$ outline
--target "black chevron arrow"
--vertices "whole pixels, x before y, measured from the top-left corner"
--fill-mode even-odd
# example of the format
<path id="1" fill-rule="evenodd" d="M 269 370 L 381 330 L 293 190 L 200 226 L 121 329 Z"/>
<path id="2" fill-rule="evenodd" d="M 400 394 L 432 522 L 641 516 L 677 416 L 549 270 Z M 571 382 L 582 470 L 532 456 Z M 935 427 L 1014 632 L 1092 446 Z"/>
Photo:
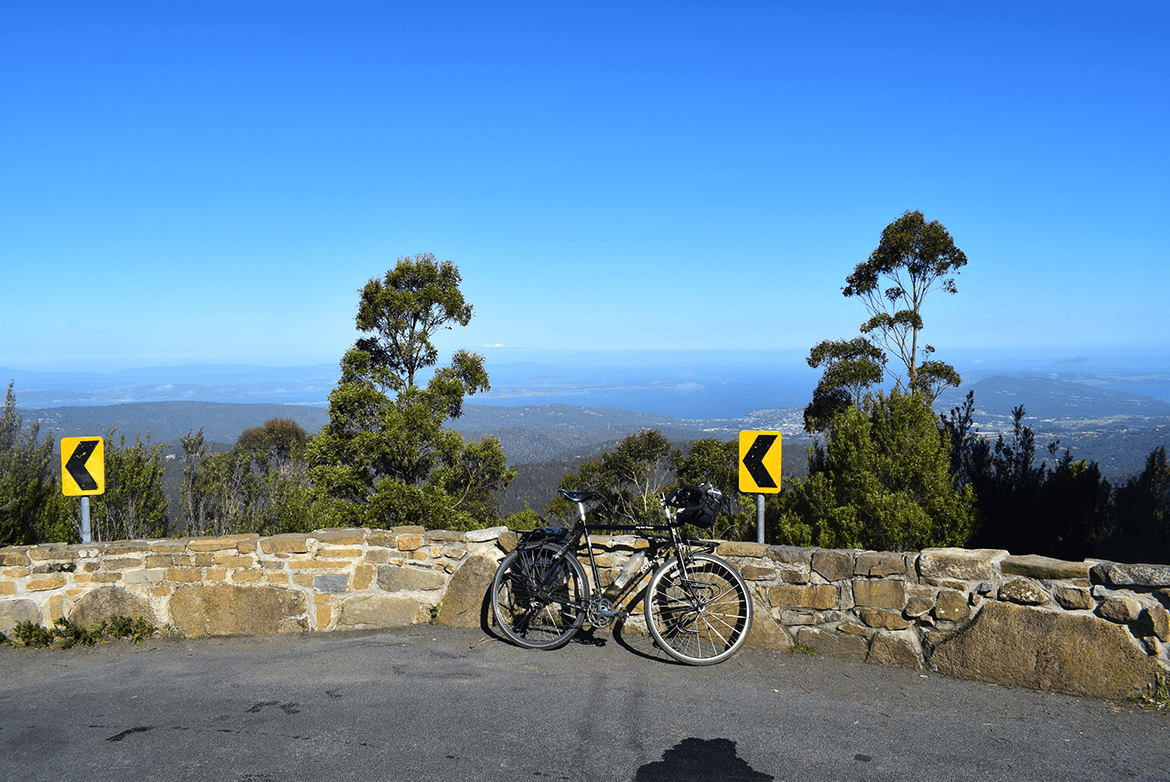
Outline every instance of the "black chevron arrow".
<path id="1" fill-rule="evenodd" d="M 777 434 L 761 434 L 756 437 L 743 459 L 743 464 L 757 486 L 761 488 L 777 488 L 776 483 L 763 463 L 763 459 L 767 454 L 773 443 L 777 438 Z"/>
<path id="2" fill-rule="evenodd" d="M 86 463 L 100 442 L 99 440 L 83 440 L 78 443 L 75 449 L 67 461 L 65 467 L 78 486 L 81 491 L 92 491 L 98 489 L 98 484 L 86 468 Z"/>

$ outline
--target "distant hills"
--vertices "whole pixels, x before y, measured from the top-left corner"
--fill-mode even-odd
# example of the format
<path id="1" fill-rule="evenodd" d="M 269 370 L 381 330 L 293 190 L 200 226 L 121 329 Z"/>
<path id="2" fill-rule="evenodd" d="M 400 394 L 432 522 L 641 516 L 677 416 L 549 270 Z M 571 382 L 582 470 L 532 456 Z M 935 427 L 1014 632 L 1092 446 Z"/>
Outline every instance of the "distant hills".
<path id="1" fill-rule="evenodd" d="M 178 438 L 202 427 L 206 442 L 229 447 L 243 430 L 273 418 L 290 418 L 313 434 L 329 420 L 324 404 L 254 402 L 252 394 L 263 386 L 272 395 L 309 393 L 306 374 L 321 373 L 320 386 L 310 392 L 324 401 L 335 380 L 324 375 L 331 366 L 286 369 L 223 367 L 168 368 L 175 380 L 187 381 L 201 401 L 164 400 L 97 404 L 29 403 L 52 393 L 55 401 L 70 394 L 113 399 L 118 395 L 108 376 L 71 376 L 71 390 L 30 388 L 38 373 L 24 373 L 16 387 L 17 402 L 28 422 L 34 419 L 57 437 L 103 435 L 112 427 L 129 439 L 150 432 L 153 441 L 168 444 L 168 453 L 178 453 Z M 1027 413 L 1025 421 L 1035 432 L 1039 458 L 1047 458 L 1046 443 L 1057 439 L 1077 457 L 1097 461 L 1111 479 L 1139 471 L 1151 449 L 1170 443 L 1170 403 L 1148 396 L 1098 384 L 1035 377 L 1023 378 L 992 376 L 942 395 L 935 406 L 941 413 L 961 404 L 967 390 L 975 390 L 976 426 L 986 437 L 1010 432 L 1012 408 L 1022 403 Z M 471 439 L 497 435 L 511 464 L 557 461 L 569 463 L 595 454 L 633 432 L 652 427 L 679 443 L 710 437 L 732 439 L 743 429 L 779 430 L 785 433 L 786 474 L 800 474 L 805 444 L 801 407 L 758 408 L 742 418 L 688 418 L 616 408 L 572 405 L 557 401 L 548 404 L 520 405 L 493 400 L 486 405 L 473 396 L 464 406 L 464 415 L 449 425 Z M 117 376 L 128 381 L 155 377 L 158 370 L 131 370 Z M 155 391 L 136 385 L 133 395 L 137 400 Z M 161 396 L 183 388 L 183 381 L 157 392 Z M 55 373 L 42 373 L 41 380 L 61 380 Z M 225 401 L 207 401 L 217 395 Z"/>

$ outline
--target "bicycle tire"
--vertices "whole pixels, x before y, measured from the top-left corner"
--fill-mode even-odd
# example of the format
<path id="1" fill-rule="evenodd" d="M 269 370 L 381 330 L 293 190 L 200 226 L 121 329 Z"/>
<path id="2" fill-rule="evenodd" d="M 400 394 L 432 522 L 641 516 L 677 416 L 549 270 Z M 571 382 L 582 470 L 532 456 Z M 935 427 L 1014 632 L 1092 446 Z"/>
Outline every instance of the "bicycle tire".
<path id="1" fill-rule="evenodd" d="M 555 649 L 565 644 L 582 625 L 585 617 L 584 606 L 588 597 L 588 586 L 583 568 L 573 556 L 557 556 L 557 547 L 545 546 L 537 548 L 515 550 L 502 560 L 491 585 L 490 600 L 497 626 L 510 641 L 522 647 L 536 649 Z"/>
<path id="2" fill-rule="evenodd" d="M 681 572 L 678 558 L 671 558 L 655 572 L 647 588 L 644 610 L 647 627 L 658 646 L 679 662 L 694 665 L 709 665 L 728 659 L 742 647 L 750 630 L 753 617 L 752 601 L 746 582 L 730 564 L 712 555 L 698 553 L 686 555 L 686 572 Z"/>

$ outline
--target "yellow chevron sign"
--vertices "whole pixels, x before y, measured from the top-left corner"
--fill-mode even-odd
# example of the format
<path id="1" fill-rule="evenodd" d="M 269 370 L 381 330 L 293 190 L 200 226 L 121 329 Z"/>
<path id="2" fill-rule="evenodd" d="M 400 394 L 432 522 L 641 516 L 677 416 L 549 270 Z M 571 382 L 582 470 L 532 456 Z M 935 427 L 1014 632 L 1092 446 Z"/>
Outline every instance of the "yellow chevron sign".
<path id="1" fill-rule="evenodd" d="M 740 431 L 739 442 L 739 492 L 756 494 L 775 493 L 780 492 L 782 437 L 779 431 Z"/>
<path id="2" fill-rule="evenodd" d="M 105 489 L 104 470 L 104 440 L 100 437 L 69 437 L 61 439 L 62 479 L 62 493 L 67 496 L 84 496 L 103 494 Z"/>

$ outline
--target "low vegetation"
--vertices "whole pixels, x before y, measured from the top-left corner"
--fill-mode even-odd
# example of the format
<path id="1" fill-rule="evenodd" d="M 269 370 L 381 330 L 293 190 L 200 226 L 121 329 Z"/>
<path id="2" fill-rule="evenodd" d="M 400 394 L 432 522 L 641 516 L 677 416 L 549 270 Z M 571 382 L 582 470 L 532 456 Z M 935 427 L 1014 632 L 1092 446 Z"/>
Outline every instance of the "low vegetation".
<path id="1" fill-rule="evenodd" d="M 56 619 L 52 628 L 48 629 L 39 624 L 27 620 L 16 625 L 12 631 L 14 637 L 10 639 L 0 633 L 0 641 L 15 647 L 49 647 L 55 645 L 65 650 L 76 645 L 93 646 L 103 641 L 116 638 L 125 639 L 136 645 L 155 633 L 157 629 L 140 615 L 135 618 L 112 615 L 108 619 L 89 626 L 78 625 L 63 617 Z"/>

